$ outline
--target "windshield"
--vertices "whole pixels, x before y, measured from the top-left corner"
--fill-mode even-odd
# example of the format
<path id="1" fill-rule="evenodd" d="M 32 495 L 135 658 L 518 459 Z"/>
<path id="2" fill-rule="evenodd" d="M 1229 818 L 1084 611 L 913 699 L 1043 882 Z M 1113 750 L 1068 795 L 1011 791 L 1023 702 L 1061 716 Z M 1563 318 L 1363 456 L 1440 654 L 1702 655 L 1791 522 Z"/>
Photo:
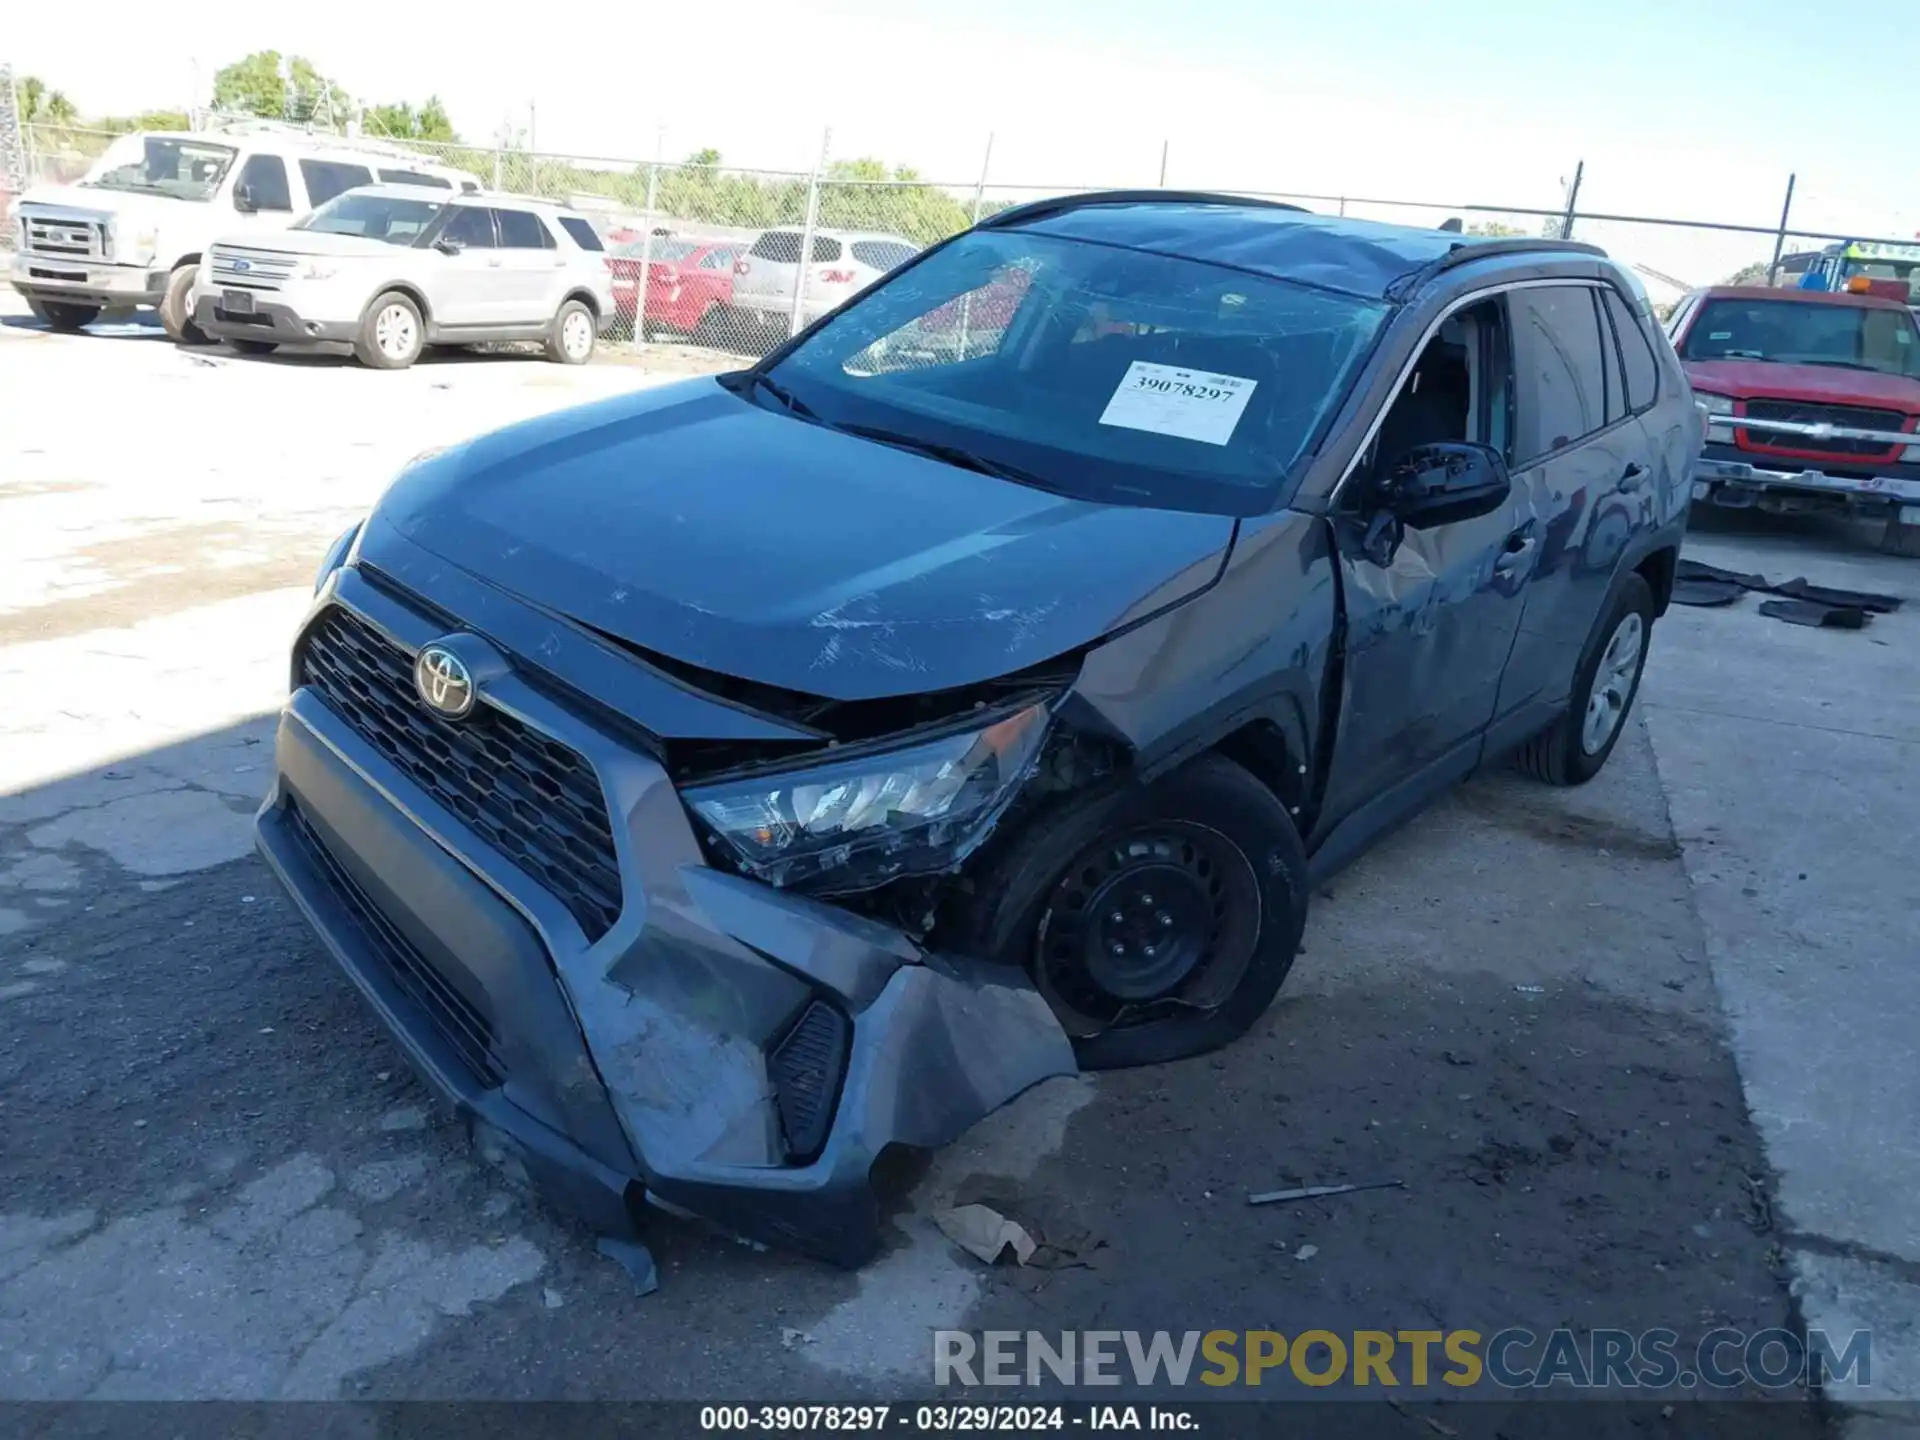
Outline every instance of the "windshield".
<path id="1" fill-rule="evenodd" d="M 291 228 L 326 233 L 360 236 L 402 246 L 412 245 L 444 208 L 440 203 L 426 200 L 348 192 L 325 203 Z"/>
<path id="2" fill-rule="evenodd" d="M 115 139 L 79 183 L 83 186 L 107 190 L 160 194 L 191 201 L 208 201 L 215 195 L 236 154 L 233 148 L 196 139 L 134 134 Z"/>
<path id="3" fill-rule="evenodd" d="M 971 232 L 863 294 L 767 372 L 822 423 L 880 431 L 907 441 L 956 448 L 1025 474 L 1046 488 L 1098 502 L 1233 514 L 1260 514 L 1344 392 L 1385 319 L 1384 305 L 1194 261 L 1016 231 Z"/>
<path id="4" fill-rule="evenodd" d="M 1836 366 L 1920 378 L 1920 331 L 1910 311 L 1861 305 L 1729 298 L 1706 301 L 1684 339 L 1680 351 L 1682 360 L 1706 361 L 1732 359 Z"/>

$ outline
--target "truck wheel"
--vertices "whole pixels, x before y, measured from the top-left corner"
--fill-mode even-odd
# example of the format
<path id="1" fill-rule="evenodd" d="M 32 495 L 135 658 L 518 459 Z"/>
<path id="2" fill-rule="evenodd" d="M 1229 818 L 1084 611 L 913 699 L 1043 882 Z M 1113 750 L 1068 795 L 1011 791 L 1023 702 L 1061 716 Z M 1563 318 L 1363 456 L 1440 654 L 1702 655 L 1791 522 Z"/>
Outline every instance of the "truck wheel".
<path id="1" fill-rule="evenodd" d="M 1305 852 L 1288 810 L 1273 792 L 1242 767 L 1218 755 L 1205 755 L 1148 785 L 1121 777 L 1038 818 L 974 882 L 971 914 L 960 921 L 973 952 L 1028 971 L 1069 1037 L 1082 1069 L 1108 1069 L 1160 1063 L 1217 1049 L 1242 1035 L 1261 1018 L 1293 965 L 1305 921 L 1309 886 Z"/>
<path id="2" fill-rule="evenodd" d="M 1522 770 L 1549 784 L 1568 786 L 1587 783 L 1603 768 L 1625 726 L 1626 716 L 1637 694 L 1654 616 L 1654 596 L 1644 576 L 1629 572 L 1615 590 L 1584 650 L 1568 708 L 1556 721 L 1519 748 L 1514 757 Z"/>
<path id="3" fill-rule="evenodd" d="M 584 364 L 592 357 L 597 339 L 597 323 L 592 311 L 578 299 L 570 299 L 562 304 L 553 321 L 544 345 L 545 357 L 556 363 L 575 365 Z"/>
<path id="4" fill-rule="evenodd" d="M 368 307 L 353 345 L 354 354 L 361 363 L 371 368 L 394 370 L 410 367 L 424 350 L 424 322 L 416 303 L 403 292 L 391 291 L 382 294 Z"/>
<path id="5" fill-rule="evenodd" d="M 190 293 L 197 271 L 196 264 L 188 263 L 176 267 L 170 274 L 159 311 L 163 331 L 179 345 L 196 346 L 210 343 L 210 338 L 191 320 L 188 308 Z"/>
<path id="6" fill-rule="evenodd" d="M 62 333 L 77 333 L 98 318 L 101 307 L 72 303 L 47 301 L 30 301 L 30 308 L 51 330 Z"/>
<path id="7" fill-rule="evenodd" d="M 1911 558 L 1920 558 L 1920 525 L 1906 524 L 1895 518 L 1887 520 L 1880 547 L 1884 553 Z"/>

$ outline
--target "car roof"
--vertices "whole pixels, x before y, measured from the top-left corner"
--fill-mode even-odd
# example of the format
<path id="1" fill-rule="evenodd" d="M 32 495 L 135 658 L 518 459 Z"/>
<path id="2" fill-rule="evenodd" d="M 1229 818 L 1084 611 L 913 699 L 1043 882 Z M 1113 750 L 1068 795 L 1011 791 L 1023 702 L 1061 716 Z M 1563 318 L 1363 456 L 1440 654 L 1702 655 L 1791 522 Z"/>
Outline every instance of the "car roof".
<path id="1" fill-rule="evenodd" d="M 398 182 L 383 182 L 352 187 L 348 193 L 386 198 L 448 202 L 458 197 L 442 187 L 420 185 Z"/>
<path id="2" fill-rule="evenodd" d="M 1710 286 L 1697 292 L 1701 299 L 1758 299 L 1905 311 L 1911 309 L 1908 305 L 1891 297 L 1865 293 L 1805 290 L 1789 287 L 1743 286 Z"/>
<path id="3" fill-rule="evenodd" d="M 1234 196 L 1147 191 L 1098 193 L 1030 203 L 987 219 L 982 228 L 1013 228 L 1190 259 L 1371 298 L 1384 298 L 1404 281 L 1428 271 L 1483 257 L 1526 254 L 1533 258 L 1604 258 L 1604 251 L 1578 242 L 1505 237 L 1495 239 L 1314 213 L 1286 205 Z"/>

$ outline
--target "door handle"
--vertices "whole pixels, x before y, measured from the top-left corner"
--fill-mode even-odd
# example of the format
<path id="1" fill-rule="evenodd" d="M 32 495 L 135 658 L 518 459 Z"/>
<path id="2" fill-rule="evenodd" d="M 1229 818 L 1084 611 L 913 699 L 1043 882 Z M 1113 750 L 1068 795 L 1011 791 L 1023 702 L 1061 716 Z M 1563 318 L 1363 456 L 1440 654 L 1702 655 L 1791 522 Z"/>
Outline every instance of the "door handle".
<path id="1" fill-rule="evenodd" d="M 1624 492 L 1636 491 L 1644 485 L 1648 474 L 1647 467 L 1635 462 L 1626 467 L 1620 478 L 1618 489 Z"/>

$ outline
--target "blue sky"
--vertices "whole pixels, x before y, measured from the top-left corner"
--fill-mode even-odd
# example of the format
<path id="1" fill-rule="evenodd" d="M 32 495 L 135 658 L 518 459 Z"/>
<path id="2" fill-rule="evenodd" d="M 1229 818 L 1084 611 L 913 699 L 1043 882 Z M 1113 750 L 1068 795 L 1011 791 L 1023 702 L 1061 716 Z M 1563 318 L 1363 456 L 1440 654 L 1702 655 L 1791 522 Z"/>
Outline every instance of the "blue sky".
<path id="1" fill-rule="evenodd" d="M 110 0 L 81 28 L 56 9 L 29 5 L 6 25 L 8 57 L 96 110 L 179 103 L 221 63 L 255 47 L 305 53 L 357 95 L 386 100 L 439 91 L 470 138 L 532 114 L 540 148 L 629 159 L 716 145 L 731 164 L 804 170 L 831 124 L 836 155 L 875 154 L 947 183 L 971 183 L 993 133 L 992 181 L 1060 187 L 1154 183 L 1165 143 L 1171 184 L 1549 206 L 1584 159 L 1583 208 L 1772 224 L 1789 171 L 1799 172 L 1796 218 L 1809 228 L 1907 236 L 1920 227 L 1920 180 L 1914 179 L 1911 70 L 1888 41 L 1846 44 L 1847 13 L 1780 0 L 1611 0 L 1611 4 L 1477 0 L 1451 5 L 1395 0 L 1187 0 L 979 0 L 937 5 L 889 0 L 683 0 L 673 5 L 461 9 L 364 0 L 222 11 L 220 24 L 152 28 L 147 8 Z M 1593 226 L 1593 238 L 1688 280 L 1714 279 L 1762 243 L 1637 227 Z M 142 48 L 109 58 L 93 36 L 139 30 Z M 1443 212 L 1372 212 L 1432 224 Z"/>

